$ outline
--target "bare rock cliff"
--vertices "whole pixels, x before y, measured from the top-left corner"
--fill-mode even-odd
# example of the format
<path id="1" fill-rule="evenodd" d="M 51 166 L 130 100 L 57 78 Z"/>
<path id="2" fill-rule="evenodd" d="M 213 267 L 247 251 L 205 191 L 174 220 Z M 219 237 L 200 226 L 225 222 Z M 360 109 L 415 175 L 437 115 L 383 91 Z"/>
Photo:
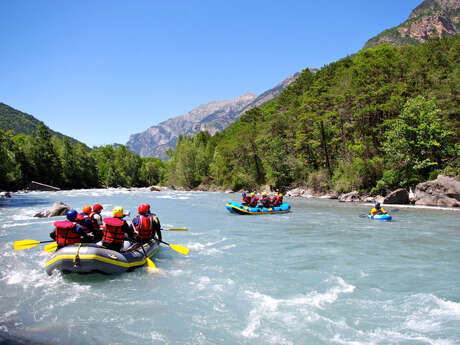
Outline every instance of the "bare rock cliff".
<path id="1" fill-rule="evenodd" d="M 365 44 L 364 48 L 371 48 L 383 43 L 389 43 L 397 46 L 414 45 L 425 42 L 431 38 L 455 35 L 460 33 L 460 0 L 426 0 L 416 7 L 412 12 L 407 20 L 396 27 L 384 31 L 370 40 Z"/>

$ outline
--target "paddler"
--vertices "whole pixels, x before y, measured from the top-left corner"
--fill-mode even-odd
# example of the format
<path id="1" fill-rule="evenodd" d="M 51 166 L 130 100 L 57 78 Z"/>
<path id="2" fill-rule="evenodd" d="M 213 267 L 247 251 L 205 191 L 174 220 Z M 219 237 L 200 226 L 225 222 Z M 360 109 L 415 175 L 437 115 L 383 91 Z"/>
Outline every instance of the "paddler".
<path id="1" fill-rule="evenodd" d="M 370 212 L 371 215 L 374 216 L 378 214 L 387 214 L 387 213 L 381 206 L 379 202 L 376 202 L 375 206 Z"/>
<path id="2" fill-rule="evenodd" d="M 158 217 L 154 214 L 150 212 L 150 204 L 145 203 L 138 206 L 138 214 L 132 221 L 134 227 L 138 234 L 138 241 L 141 243 L 146 243 L 155 238 L 155 234 L 158 239 L 162 240 L 161 230 L 161 226 Z"/>
<path id="3" fill-rule="evenodd" d="M 95 242 L 99 242 L 102 238 L 104 227 L 101 212 L 103 208 L 104 207 L 100 204 L 94 204 L 92 210 L 92 212 L 89 217 L 91 219 L 93 230 L 93 234 L 95 238 Z"/>
<path id="4" fill-rule="evenodd" d="M 86 233 L 82 226 L 76 223 L 78 212 L 73 209 L 66 212 L 67 221 L 58 221 L 54 222 L 55 229 L 50 233 L 50 237 L 57 242 L 57 250 L 68 245 L 85 242 L 92 242 L 92 238 Z"/>
<path id="5" fill-rule="evenodd" d="M 251 200 L 251 196 L 246 194 L 245 192 L 242 192 L 242 205 L 247 206 L 248 206 Z"/>
<path id="6" fill-rule="evenodd" d="M 104 221 L 105 225 L 103 233 L 102 244 L 103 246 L 116 251 L 120 251 L 123 247 L 125 238 L 131 241 L 134 241 L 135 235 L 133 228 L 123 218 L 129 215 L 129 213 L 124 213 L 122 206 L 118 206 L 113 209 L 113 217 L 105 218 Z"/>
<path id="7" fill-rule="evenodd" d="M 269 208 L 271 203 L 270 196 L 269 198 L 265 192 L 263 192 L 262 195 L 262 197 L 259 202 L 259 207 L 262 207 Z"/>

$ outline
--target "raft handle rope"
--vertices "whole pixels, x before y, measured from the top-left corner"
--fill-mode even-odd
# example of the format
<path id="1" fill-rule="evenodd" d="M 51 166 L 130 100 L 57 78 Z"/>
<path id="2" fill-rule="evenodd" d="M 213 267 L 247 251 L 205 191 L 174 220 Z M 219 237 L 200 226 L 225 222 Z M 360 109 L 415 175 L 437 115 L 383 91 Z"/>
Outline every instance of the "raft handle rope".
<path id="1" fill-rule="evenodd" d="M 80 267 L 81 261 L 80 263 L 79 251 L 80 249 L 82 244 L 80 243 L 79 242 L 78 248 L 75 255 L 74 260 L 73 258 L 74 266 L 75 268 Z"/>

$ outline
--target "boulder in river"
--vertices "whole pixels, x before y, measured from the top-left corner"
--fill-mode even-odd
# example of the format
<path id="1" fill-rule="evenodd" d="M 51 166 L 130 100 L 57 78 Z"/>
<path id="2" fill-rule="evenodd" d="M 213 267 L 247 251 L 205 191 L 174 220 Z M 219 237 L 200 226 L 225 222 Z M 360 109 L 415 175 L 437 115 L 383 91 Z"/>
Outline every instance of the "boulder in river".
<path id="1" fill-rule="evenodd" d="M 428 181 L 417 185 L 415 193 L 415 205 L 420 205 L 446 207 L 460 207 L 460 182 L 456 178 L 439 175 L 436 180 Z"/>
<path id="2" fill-rule="evenodd" d="M 34 217 L 38 217 L 41 218 L 59 216 L 66 215 L 67 211 L 71 209 L 71 207 L 67 205 L 62 202 L 55 202 L 51 207 L 51 208 L 44 210 L 34 215 Z"/>
<path id="3" fill-rule="evenodd" d="M 407 190 L 403 188 L 399 188 L 386 196 L 383 201 L 384 204 L 408 204 L 410 203 L 409 198 L 409 194 Z"/>

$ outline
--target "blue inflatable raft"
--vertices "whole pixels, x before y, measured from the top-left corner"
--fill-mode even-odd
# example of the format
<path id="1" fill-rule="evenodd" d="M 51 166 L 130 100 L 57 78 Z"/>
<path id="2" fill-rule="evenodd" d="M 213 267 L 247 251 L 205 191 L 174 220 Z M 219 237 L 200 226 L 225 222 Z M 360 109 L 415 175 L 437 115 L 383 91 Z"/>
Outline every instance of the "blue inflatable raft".
<path id="1" fill-rule="evenodd" d="M 390 221 L 392 220 L 392 216 L 388 214 L 378 214 L 373 216 L 369 214 L 368 217 L 370 219 L 377 220 Z"/>
<path id="2" fill-rule="evenodd" d="M 267 214 L 286 213 L 290 212 L 291 207 L 290 204 L 286 203 L 281 204 L 279 207 L 262 208 L 256 207 L 251 207 L 245 206 L 240 203 L 234 202 L 228 202 L 226 205 L 227 210 L 231 213 L 239 214 L 244 215 Z"/>

